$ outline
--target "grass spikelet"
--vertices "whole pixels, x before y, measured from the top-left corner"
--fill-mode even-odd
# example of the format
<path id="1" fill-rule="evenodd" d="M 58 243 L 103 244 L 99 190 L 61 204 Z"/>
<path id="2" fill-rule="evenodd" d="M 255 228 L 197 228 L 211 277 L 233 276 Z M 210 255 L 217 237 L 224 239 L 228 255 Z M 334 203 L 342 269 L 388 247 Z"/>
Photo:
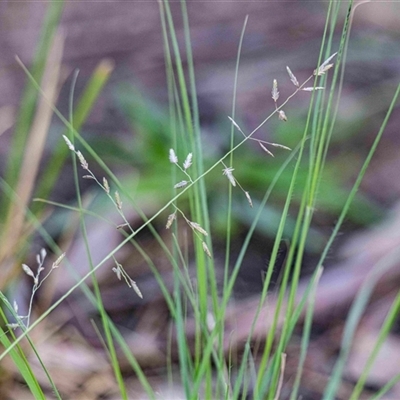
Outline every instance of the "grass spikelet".
<path id="1" fill-rule="evenodd" d="M 119 281 L 120 279 L 121 281 L 121 271 L 119 267 L 113 267 L 112 270 L 116 275 Z"/>
<path id="2" fill-rule="evenodd" d="M 189 153 L 184 162 L 183 167 L 185 171 L 192 165 L 192 155 L 193 157 L 192 153 Z"/>
<path id="3" fill-rule="evenodd" d="M 297 87 L 299 87 L 299 83 L 297 79 L 288 66 L 286 66 L 287 71 L 289 75 L 291 82 Z"/>
<path id="4" fill-rule="evenodd" d="M 284 111 L 283 110 L 279 110 L 278 112 L 278 116 L 280 120 L 285 122 L 287 121 L 287 117 Z"/>
<path id="5" fill-rule="evenodd" d="M 240 127 L 232 118 L 228 116 L 228 117 L 231 122 L 239 131 L 240 132 L 246 137 L 246 136 Z"/>
<path id="6" fill-rule="evenodd" d="M 325 88 L 323 87 L 303 87 L 305 88 L 300 89 L 304 91 L 311 92 L 317 90 L 322 90 Z"/>
<path id="7" fill-rule="evenodd" d="M 166 228 L 167 229 L 169 229 L 171 227 L 173 222 L 176 218 L 176 210 L 175 212 L 169 215 L 167 219 Z"/>
<path id="8" fill-rule="evenodd" d="M 313 74 L 319 76 L 324 75 L 329 69 L 333 67 L 334 64 L 329 62 L 337 55 L 337 52 L 336 52 L 332 55 L 321 64 L 318 69 L 314 70 Z"/>
<path id="9" fill-rule="evenodd" d="M 40 251 L 40 253 L 36 255 L 36 260 L 38 264 L 42 264 L 43 263 L 45 258 L 46 258 L 47 254 L 46 250 L 43 247 Z"/>
<path id="10" fill-rule="evenodd" d="M 103 185 L 104 189 L 108 195 L 110 192 L 110 188 L 107 180 L 104 176 L 103 179 Z"/>
<path id="11" fill-rule="evenodd" d="M 123 228 L 129 226 L 129 223 L 122 223 L 124 224 L 120 224 L 116 226 L 116 230 L 117 228 L 118 230 Z"/>
<path id="12" fill-rule="evenodd" d="M 78 150 L 77 152 L 76 150 L 76 154 L 80 162 L 83 169 L 88 170 L 89 168 L 89 166 L 87 162 L 82 153 Z"/>
<path id="13" fill-rule="evenodd" d="M 60 264 L 64 258 L 66 254 L 65 252 L 61 254 L 56 260 L 53 264 L 52 267 L 52 269 L 58 268 Z"/>
<path id="14" fill-rule="evenodd" d="M 184 187 L 185 186 L 189 183 L 187 182 L 189 181 L 183 180 L 174 185 L 174 187 L 175 189 Z"/>
<path id="15" fill-rule="evenodd" d="M 139 297 L 143 299 L 143 295 L 135 281 L 131 278 L 130 277 L 121 264 L 113 257 L 116 267 L 113 267 L 112 270 L 116 275 L 119 281 L 123 277 L 125 281 L 129 288 L 132 288 L 136 293 Z"/>
<path id="16" fill-rule="evenodd" d="M 252 200 L 248 191 L 246 191 L 244 192 L 247 199 L 251 207 L 253 208 L 253 205 Z"/>
<path id="17" fill-rule="evenodd" d="M 178 162 L 178 157 L 176 155 L 175 151 L 171 148 L 169 151 L 169 161 L 174 164 L 177 164 Z"/>
<path id="18" fill-rule="evenodd" d="M 267 153 L 273 157 L 274 157 L 273 153 L 269 150 L 260 142 L 258 142 L 261 148 Z"/>
<path id="19" fill-rule="evenodd" d="M 189 222 L 190 226 L 197 231 L 205 236 L 208 236 L 208 234 L 198 223 L 194 222 Z"/>
<path id="20" fill-rule="evenodd" d="M 76 151 L 74 146 L 68 138 L 69 137 L 67 137 L 64 135 L 62 135 L 64 140 L 66 143 L 69 149 L 74 152 Z"/>
<path id="21" fill-rule="evenodd" d="M 143 299 L 143 295 L 138 286 L 134 280 L 130 279 L 130 284 L 132 288 L 141 299 Z"/>
<path id="22" fill-rule="evenodd" d="M 234 170 L 235 169 L 231 167 L 227 167 L 223 169 L 223 175 L 227 176 L 228 179 L 235 188 L 236 185 L 236 181 L 232 173 Z"/>
<path id="23" fill-rule="evenodd" d="M 203 240 L 202 242 L 202 246 L 204 251 L 210 259 L 211 257 L 212 259 L 212 256 L 210 250 L 209 250 L 207 245 Z"/>
<path id="24" fill-rule="evenodd" d="M 277 102 L 278 98 L 279 98 L 279 94 L 277 81 L 275 78 L 273 81 L 273 87 L 271 92 L 272 96 L 272 99 L 275 101 L 273 102 Z"/>
<path id="25" fill-rule="evenodd" d="M 35 276 L 33 272 L 28 265 L 24 264 L 22 264 L 22 268 L 25 273 L 29 276 L 31 276 L 34 280 L 35 278 Z"/>
<path id="26" fill-rule="evenodd" d="M 116 191 L 115 194 L 115 199 L 118 210 L 121 210 L 122 208 L 122 202 L 118 191 Z"/>
<path id="27" fill-rule="evenodd" d="M 269 145 L 280 148 L 291 151 L 292 149 L 284 145 L 276 143 L 268 143 Z"/>

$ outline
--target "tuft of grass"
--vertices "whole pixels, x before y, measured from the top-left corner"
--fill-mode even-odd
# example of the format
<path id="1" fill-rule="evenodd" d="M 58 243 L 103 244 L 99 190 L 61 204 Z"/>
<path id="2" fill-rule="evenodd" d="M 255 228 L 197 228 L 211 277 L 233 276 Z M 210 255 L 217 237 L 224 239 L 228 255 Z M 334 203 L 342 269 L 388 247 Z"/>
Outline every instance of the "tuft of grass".
<path id="1" fill-rule="evenodd" d="M 79 130 L 113 68 L 107 63 L 100 64 L 75 110 L 74 103 L 75 74 L 71 90 L 69 118 L 64 117 L 55 106 L 54 82 L 47 88 L 36 75 L 24 68 L 31 84 L 41 95 L 45 111 L 38 108 L 37 117 L 47 130 L 52 110 L 65 125 L 64 140 L 51 164 L 56 170 L 45 173 L 46 181 L 37 191 L 47 196 L 68 153 L 72 156 L 77 202 L 75 207 L 59 205 L 77 213 L 90 270 L 83 277 L 76 277 L 76 283 L 31 324 L 33 298 L 41 285 L 61 261 L 61 255 L 46 276 L 40 280 L 45 254 L 39 254 L 37 273 L 24 263 L 22 269 L 33 281 L 28 316 L 22 318 L 1 290 L 0 314 L 6 327 L 22 329 L 18 337 L 0 327 L 0 340 L 4 348 L 0 360 L 10 355 L 35 398 L 44 398 L 43 391 L 33 373 L 21 344 L 26 338 L 30 348 L 37 356 L 57 398 L 62 397 L 29 334 L 76 290 L 81 290 L 100 314 L 102 327 L 95 326 L 111 365 L 121 398 L 128 399 L 130 395 L 122 372 L 119 351 L 124 355 L 149 398 L 155 399 L 157 394 L 122 334 L 108 314 L 96 272 L 109 260 L 113 261 L 115 278 L 124 281 L 141 300 L 150 295 L 128 273 L 118 259 L 118 251 L 125 246 L 132 246 L 146 262 L 162 292 L 172 320 L 170 347 L 176 348 L 180 382 L 171 382 L 181 386 L 187 399 L 211 398 L 242 399 L 251 394 L 254 399 L 277 399 L 283 394 L 287 364 L 287 349 L 300 318 L 304 317 L 299 363 L 290 398 L 297 399 L 310 339 L 317 288 L 328 252 L 336 238 L 384 131 L 400 93 L 399 85 L 376 138 L 351 190 L 345 200 L 332 233 L 323 248 L 306 290 L 299 296 L 300 273 L 309 240 L 313 237 L 312 222 L 319 200 L 342 87 L 354 5 L 352 1 L 347 2 L 347 15 L 343 25 L 338 50 L 332 48 L 343 3 L 330 0 L 316 68 L 302 84 L 297 79 L 294 66 L 286 67 L 288 78 L 293 85 L 293 93 L 282 101 L 277 79 L 271 79 L 271 112 L 249 133 L 237 120 L 236 93 L 239 82 L 241 51 L 248 18 L 245 19 L 238 49 L 230 123 L 229 150 L 215 160 L 205 158 L 196 93 L 196 83 L 186 2 L 181 1 L 181 17 L 184 25 L 185 71 L 175 27 L 176 21 L 167 0 L 158 0 L 163 34 L 169 101 L 169 136 L 159 171 L 163 185 L 157 188 L 164 203 L 152 216 L 145 215 L 135 197 L 80 134 Z M 273 247 L 256 308 L 243 338 L 235 339 L 235 329 L 228 321 L 228 308 L 234 300 L 234 287 L 251 239 L 284 172 L 289 178 L 282 190 L 284 201 L 275 226 Z M 86 215 L 101 216 L 84 208 L 80 186 L 81 178 L 91 181 L 117 212 L 119 220 L 110 223 L 125 236 L 118 245 L 96 264 L 90 251 Z M 398 256 L 398 250 L 381 260 L 366 281 L 350 311 L 343 336 L 342 347 L 324 394 L 324 399 L 333 399 L 337 394 L 356 328 L 377 281 Z M 4 191 L 8 194 L 10 215 L 14 218 L 18 208 L 18 224 L 6 222 L 7 232 L 16 227 L 17 238 L 26 223 L 37 229 L 55 253 L 64 255 L 44 229 L 40 219 L 46 199 L 32 211 L 29 206 L 36 175 L 32 170 L 29 189 L 21 195 L 15 177 L 1 181 Z M 287 145 L 258 139 L 255 134 L 275 117 L 283 124 L 291 122 L 290 100 L 301 91 L 310 92 L 308 113 L 299 142 L 292 150 Z M 255 142 L 263 151 L 263 164 L 267 169 L 269 161 L 278 153 L 286 153 L 284 160 L 275 171 L 267 186 L 259 190 L 263 193 L 261 200 L 255 200 L 239 173 L 242 167 L 238 154 Z M 226 208 L 218 211 L 226 217 L 226 245 L 222 281 L 215 254 L 214 226 L 208 199 L 214 195 L 208 180 L 214 173 L 224 194 Z M 243 199 L 239 209 L 254 209 L 247 234 L 235 261 L 231 255 L 233 233 L 234 193 L 238 188 Z M 173 278 L 172 290 L 168 287 L 149 253 L 137 241 L 138 234 L 147 228 L 162 249 L 171 269 Z M 354 399 L 359 397 L 374 359 L 398 313 L 399 301 L 397 297 L 381 331 L 377 344 L 352 395 Z M 290 224 L 291 237 L 280 283 L 275 293 L 271 293 L 272 278 L 280 247 Z M 139 227 L 132 227 L 126 212 L 127 207 L 132 207 L 143 220 Z M 153 223 L 162 220 L 171 237 L 171 244 L 165 243 Z M 12 255 L 18 243 L 14 238 L 0 254 Z M 99 177 L 91 169 L 92 162 L 101 166 L 105 176 Z M 298 196 L 297 214 L 290 218 L 295 192 Z M 172 377 L 172 355 L 167 356 L 168 374 Z M 28 139 L 25 146 L 26 158 L 31 150 Z M 50 24 L 55 30 L 57 18 L 53 16 Z M 264 333 L 257 330 L 261 323 L 266 327 Z M 191 323 L 193 336 L 188 336 L 188 327 Z M 195 276 L 191 275 L 190 264 L 194 264 Z M 10 315 L 18 322 L 10 326 Z M 15 149 L 11 161 L 18 159 Z M 91 278 L 91 290 L 85 282 Z M 381 391 L 388 390 L 395 380 Z M 64 263 L 68 265 L 68 251 Z M 165 173 L 169 162 L 171 170 Z"/>

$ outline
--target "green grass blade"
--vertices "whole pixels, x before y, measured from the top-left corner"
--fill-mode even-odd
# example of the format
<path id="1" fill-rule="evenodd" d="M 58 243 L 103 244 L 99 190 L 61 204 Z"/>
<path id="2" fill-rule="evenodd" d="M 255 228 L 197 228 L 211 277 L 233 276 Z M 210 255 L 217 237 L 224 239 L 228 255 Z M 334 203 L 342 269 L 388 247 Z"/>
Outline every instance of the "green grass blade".
<path id="1" fill-rule="evenodd" d="M 20 346 L 18 346 L 10 351 L 10 356 L 15 364 L 22 377 L 28 386 L 31 392 L 35 399 L 41 399 L 45 400 L 45 396 L 31 368 L 27 359 Z M 0 324 L 0 341 L 5 349 L 9 348 L 11 344 L 6 332 L 2 329 L 2 324 Z M 7 321 L 2 308 L 0 306 L 0 314 L 6 324 Z M 0 291 L 0 297 L 4 302 L 4 296 Z"/>
<path id="2" fill-rule="evenodd" d="M 307 310 L 306 315 L 303 332 L 301 343 L 301 348 L 298 367 L 297 368 L 295 380 L 293 386 L 291 395 L 289 400 L 296 400 L 298 397 L 298 391 L 300 386 L 301 378 L 305 361 L 307 354 L 310 338 L 313 316 L 315 301 L 316 291 L 318 283 L 323 271 L 321 266 L 316 272 L 316 277 L 313 281 L 313 285 L 312 290 L 308 299 L 309 303 Z"/>
<path id="3" fill-rule="evenodd" d="M 346 322 L 342 340 L 341 349 L 340 353 L 334 368 L 328 385 L 325 391 L 323 399 L 326 400 L 333 400 L 339 387 L 347 359 L 350 352 L 356 329 L 364 311 L 372 294 L 374 288 L 383 274 L 398 261 L 400 254 L 400 250 L 396 248 L 392 251 L 384 256 L 374 267 L 374 268 L 366 279 L 353 304 Z"/>
<path id="4" fill-rule="evenodd" d="M 398 293 L 386 318 L 383 324 L 375 345 L 367 361 L 364 369 L 356 385 L 350 398 L 350 400 L 355 400 L 359 399 L 368 377 L 368 375 L 373 366 L 375 360 L 384 342 L 389 334 L 391 329 L 396 321 L 400 312 L 400 293 Z"/>

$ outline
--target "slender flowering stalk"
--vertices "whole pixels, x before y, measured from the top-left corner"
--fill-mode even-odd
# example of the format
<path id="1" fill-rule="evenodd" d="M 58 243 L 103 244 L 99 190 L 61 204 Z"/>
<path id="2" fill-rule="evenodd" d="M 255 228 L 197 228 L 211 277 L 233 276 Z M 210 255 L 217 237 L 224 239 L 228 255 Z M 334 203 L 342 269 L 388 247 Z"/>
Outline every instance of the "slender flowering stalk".
<path id="1" fill-rule="evenodd" d="M 43 247 L 36 256 L 36 261 L 38 266 L 35 274 L 27 264 L 22 264 L 22 268 L 25 273 L 33 279 L 33 285 L 30 299 L 28 308 L 28 312 L 26 316 L 22 316 L 18 315 L 18 318 L 22 323 L 26 319 L 25 327 L 29 327 L 30 323 L 31 314 L 32 314 L 33 301 L 36 293 L 43 283 L 50 275 L 54 269 L 58 268 L 65 256 L 65 253 L 63 253 L 53 262 L 52 266 L 46 275 L 41 279 L 41 274 L 44 269 L 44 264 L 47 254 L 46 250 Z M 19 326 L 17 323 L 7 324 L 11 329 L 15 329 Z M 18 314 L 18 304 L 14 300 L 13 305 L 14 311 Z"/>
<path id="2" fill-rule="evenodd" d="M 124 222 L 123 224 L 118 224 L 115 228 L 120 229 L 126 226 L 130 229 L 131 233 L 135 233 L 135 232 L 126 218 L 122 210 L 122 202 L 118 191 L 115 191 L 114 196 L 111 195 L 110 186 L 106 178 L 103 177 L 102 184 L 94 174 L 89 168 L 88 164 L 82 154 L 79 150 L 77 151 L 70 141 L 65 135 L 63 137 L 69 149 L 76 154 L 80 161 L 82 168 L 86 170 L 88 174 L 83 176 L 84 179 L 89 179 L 94 180 L 99 187 L 104 190 L 108 197 L 116 208 Z"/>
<path id="3" fill-rule="evenodd" d="M 247 136 L 240 127 L 232 118 L 228 116 L 228 117 L 231 122 L 245 138 L 258 142 L 260 146 L 265 152 L 273 157 L 274 157 L 273 153 L 271 151 L 267 149 L 266 145 L 282 148 L 287 150 L 291 150 L 290 148 L 281 144 L 269 142 L 267 141 L 251 137 L 252 136 Z M 276 111 L 279 113 L 280 109 Z"/>

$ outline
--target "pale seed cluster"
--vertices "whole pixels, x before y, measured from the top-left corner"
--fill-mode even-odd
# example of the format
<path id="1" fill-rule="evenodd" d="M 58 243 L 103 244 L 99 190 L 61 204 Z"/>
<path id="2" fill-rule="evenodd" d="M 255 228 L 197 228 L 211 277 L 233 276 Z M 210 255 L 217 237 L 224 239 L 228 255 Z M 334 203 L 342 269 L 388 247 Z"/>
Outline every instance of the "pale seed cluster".
<path id="1" fill-rule="evenodd" d="M 177 189 L 185 187 L 185 186 L 190 183 L 194 183 L 191 177 L 187 171 L 190 167 L 192 163 L 193 154 L 191 153 L 188 154 L 181 167 L 179 164 L 178 158 L 174 150 L 171 148 L 169 151 L 169 161 L 173 164 L 174 164 L 186 175 L 189 180 L 190 181 L 184 180 L 183 180 L 179 182 L 174 185 L 174 188 Z"/>
<path id="2" fill-rule="evenodd" d="M 193 221 L 190 221 L 185 215 L 182 210 L 181 210 L 174 205 L 175 209 L 176 209 L 174 213 L 170 214 L 167 219 L 166 229 L 169 229 L 172 225 L 172 224 L 177 218 L 177 212 L 179 212 L 183 217 L 185 221 L 192 230 L 195 235 L 201 240 L 203 250 L 207 255 L 208 257 L 212 258 L 211 252 L 210 251 L 206 243 L 203 239 L 202 236 L 207 237 L 208 235 L 207 231 L 198 223 Z"/>
<path id="3" fill-rule="evenodd" d="M 95 181 L 99 187 L 103 189 L 116 208 L 118 212 L 124 221 L 125 222 L 116 226 L 117 229 L 129 228 L 132 233 L 134 233 L 133 229 L 127 220 L 123 212 L 122 207 L 123 204 L 119 192 L 116 190 L 113 197 L 111 194 L 111 190 L 108 181 L 104 176 L 101 183 L 90 169 L 88 163 L 84 158 L 81 152 L 76 150 L 75 147 L 69 139 L 63 134 L 63 137 L 68 147 L 71 151 L 75 153 L 79 160 L 83 169 L 87 171 L 88 174 L 83 176 L 84 179 L 91 179 Z M 135 281 L 129 277 L 127 273 L 119 263 L 115 260 L 117 267 L 111 270 L 117 275 L 117 277 L 120 281 L 122 276 L 123 277 L 128 286 L 133 289 L 140 298 L 144 298 Z M 170 154 L 170 158 L 174 158 L 174 154 Z M 191 162 L 186 160 L 186 165 Z"/>
<path id="4" fill-rule="evenodd" d="M 41 274 L 44 270 L 44 262 L 47 255 L 46 251 L 43 247 L 36 256 L 36 259 L 38 266 L 35 274 L 27 264 L 22 264 L 22 268 L 26 275 L 30 276 L 33 280 L 33 285 L 29 305 L 28 312 L 26 316 L 18 315 L 18 305 L 16 301 L 13 302 L 13 308 L 15 312 L 18 316 L 19 323 L 13 323 L 6 325 L 12 329 L 14 329 L 20 326 L 20 323 L 24 324 L 25 328 L 29 327 L 33 304 L 33 300 L 36 293 L 43 283 L 50 275 L 54 269 L 58 268 L 65 256 L 65 253 L 63 253 L 53 262 L 52 266 L 46 275 L 41 279 Z"/>
<path id="5" fill-rule="evenodd" d="M 135 281 L 129 277 L 129 276 L 125 270 L 120 263 L 118 263 L 116 259 L 113 256 L 116 267 L 113 267 L 112 270 L 116 275 L 119 281 L 123 277 L 125 281 L 128 286 L 129 287 L 133 289 L 139 297 L 143 299 L 143 295 Z"/>

